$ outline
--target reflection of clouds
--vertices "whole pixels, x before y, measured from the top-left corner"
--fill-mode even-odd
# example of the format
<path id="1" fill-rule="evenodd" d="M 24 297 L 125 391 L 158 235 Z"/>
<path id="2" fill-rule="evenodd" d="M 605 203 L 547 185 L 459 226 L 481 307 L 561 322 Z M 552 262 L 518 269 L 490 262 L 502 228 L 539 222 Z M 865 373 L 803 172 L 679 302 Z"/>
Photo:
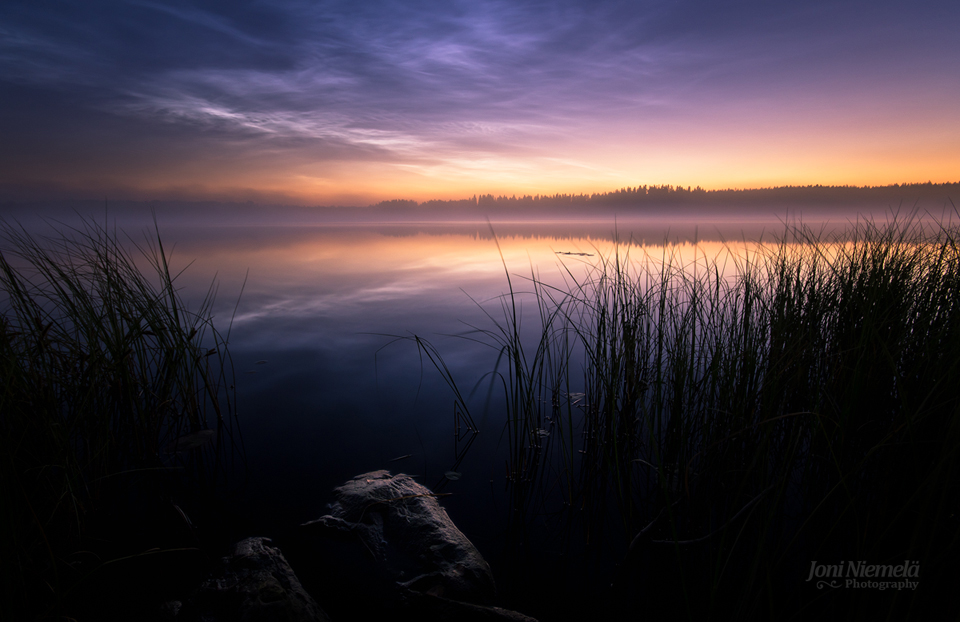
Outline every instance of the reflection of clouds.
<path id="1" fill-rule="evenodd" d="M 291 296 L 285 292 L 276 292 L 276 296 L 268 299 L 254 309 L 238 313 L 235 320 L 237 325 L 252 321 L 257 321 L 279 316 L 296 317 L 335 317 L 339 315 L 350 317 L 355 313 L 358 307 L 367 307 L 378 304 L 388 304 L 411 298 L 421 300 L 433 293 L 430 287 L 415 287 L 402 283 L 393 283 L 388 285 L 363 288 L 351 291 L 342 291 L 332 294 L 320 293 Z M 439 292 L 440 297 L 447 292 Z"/>
<path id="2" fill-rule="evenodd" d="M 318 228 L 307 232 L 295 229 L 260 230 L 254 242 L 237 234 L 215 240 L 209 236 L 181 239 L 179 255 L 185 258 L 200 254 L 190 274 L 198 274 L 198 284 L 207 284 L 199 275 L 218 265 L 250 265 L 250 277 L 235 320 L 232 341 L 247 348 L 290 348 L 307 343 L 324 350 L 376 348 L 387 341 L 364 333 L 431 336 L 464 333 L 469 326 L 492 327 L 483 310 L 500 318 L 502 297 L 508 290 L 506 271 L 511 275 L 514 290 L 526 306 L 533 278 L 558 288 L 554 293 L 568 291 L 573 279 L 586 284 L 602 260 L 611 258 L 618 245 L 609 239 L 577 237 L 575 224 L 572 238 L 512 236 L 501 237 L 499 250 L 493 240 L 460 234 L 384 235 L 371 228 Z M 679 267 L 702 270 L 715 260 L 723 271 L 733 270 L 732 256 L 742 256 L 752 244 L 708 242 L 697 245 L 686 243 L 618 246 L 622 257 L 629 257 L 634 275 L 645 265 L 657 274 L 664 259 Z M 591 252 L 593 257 L 559 257 L 556 251 Z"/>
<path id="3" fill-rule="evenodd" d="M 482 323 L 483 313 L 474 300 L 499 305 L 495 298 L 506 290 L 503 262 L 493 241 L 464 235 L 417 235 L 390 237 L 366 229 L 317 229 L 310 233 L 295 229 L 261 230 L 255 241 L 238 235 L 216 239 L 196 231 L 180 233 L 177 256 L 196 260 L 180 283 L 188 291 L 209 285 L 206 275 L 222 266 L 250 266 L 250 275 L 236 315 L 231 342 L 247 347 L 291 347 L 308 342 L 324 349 L 348 348 L 359 343 L 383 345 L 383 339 L 359 335 L 365 332 L 430 335 L 459 333 L 465 330 L 463 322 Z M 553 239 L 512 238 L 501 242 L 507 265 L 525 273 L 532 260 L 559 275 Z"/>

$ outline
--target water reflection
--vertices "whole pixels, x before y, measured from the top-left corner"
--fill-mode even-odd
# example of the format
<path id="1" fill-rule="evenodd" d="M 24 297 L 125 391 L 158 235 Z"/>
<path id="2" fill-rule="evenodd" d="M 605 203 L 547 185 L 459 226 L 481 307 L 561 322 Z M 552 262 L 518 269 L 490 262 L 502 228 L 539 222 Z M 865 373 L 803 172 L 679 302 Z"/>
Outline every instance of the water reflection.
<path id="1" fill-rule="evenodd" d="M 535 303 L 527 296 L 533 279 L 564 292 L 573 284 L 587 282 L 601 263 L 625 256 L 655 274 L 664 261 L 692 272 L 715 267 L 719 275 L 736 275 L 736 264 L 763 258 L 755 239 L 784 232 L 784 224 L 772 219 L 747 223 L 708 224 L 698 221 L 451 223 L 410 223 L 208 226 L 161 222 L 161 234 L 168 247 L 174 246 L 174 270 L 188 268 L 177 281 L 187 302 L 199 303 L 215 273 L 221 282 L 215 317 L 222 332 L 231 321 L 230 344 L 237 373 L 236 389 L 252 478 L 236 502 L 228 527 L 235 537 L 257 534 L 276 536 L 322 514 L 331 489 L 357 473 L 382 468 L 414 474 L 428 487 L 439 482 L 453 495 L 444 502 L 453 519 L 494 563 L 503 544 L 505 489 L 502 392 L 490 377 L 499 353 L 475 334 L 502 317 L 501 297 L 512 285 L 522 309 L 522 325 L 535 337 L 539 327 Z M 474 438 L 462 435 L 463 413 L 456 408 L 452 391 L 410 338 L 415 335 L 429 339 L 462 389 L 481 435 Z M 543 440 L 551 435 L 545 427 L 535 431 Z"/>
<path id="2" fill-rule="evenodd" d="M 504 423 L 489 382 L 499 352 L 472 339 L 474 328 L 492 328 L 491 316 L 502 319 L 501 297 L 508 289 L 507 273 L 522 305 L 532 277 L 565 290 L 574 281 L 585 282 L 598 264 L 617 252 L 641 263 L 656 264 L 666 258 L 690 268 L 716 260 L 722 270 L 754 247 L 744 229 L 726 222 L 727 229 L 695 222 L 680 223 L 689 235 L 679 236 L 677 222 L 438 223 L 200 227 L 161 222 L 163 239 L 174 248 L 174 266 L 187 269 L 178 280 L 188 301 L 198 301 L 215 273 L 220 283 L 216 318 L 222 329 L 233 318 L 230 343 L 238 373 L 237 388 L 250 459 L 257 472 L 251 493 L 266 499 L 261 516 L 247 515 L 247 520 L 266 529 L 315 517 L 331 487 L 359 472 L 379 468 L 402 469 L 422 476 L 428 486 L 452 469 L 463 475 L 448 487 L 477 495 L 450 502 L 455 515 L 464 504 L 465 522 L 485 523 L 477 517 L 486 505 L 491 485 L 502 487 L 504 475 L 499 438 Z M 482 438 L 455 470 L 453 393 L 411 340 L 393 340 L 414 335 L 425 337 L 436 346 L 466 395 L 470 396 Z M 784 227 L 775 219 L 749 224 L 756 236 Z M 414 455 L 400 466 L 388 462 L 406 453 Z M 533 314 L 524 321 L 537 331 Z M 530 302 L 525 313 L 535 313 Z"/>
<path id="3" fill-rule="evenodd" d="M 230 323 L 230 345 L 238 373 L 237 388 L 250 458 L 262 474 L 262 494 L 272 497 L 267 507 L 302 502 L 302 512 L 313 512 L 330 487 L 362 470 L 387 467 L 386 461 L 399 455 L 416 454 L 402 468 L 420 472 L 429 482 L 452 468 L 453 402 L 449 388 L 410 341 L 394 342 L 393 337 L 417 335 L 431 340 L 466 393 L 473 389 L 478 426 L 486 435 L 474 455 L 495 452 L 502 421 L 487 408 L 488 383 L 498 352 L 468 338 L 474 328 L 492 328 L 490 316 L 501 317 L 500 297 L 511 284 L 522 300 L 532 278 L 562 289 L 588 278 L 598 264 L 619 250 L 636 261 L 656 263 L 669 256 L 676 264 L 693 266 L 717 259 L 722 269 L 744 254 L 754 240 L 785 231 L 779 216 L 760 218 L 734 214 L 697 217 L 579 220 L 341 223 L 309 222 L 286 226 L 282 218 L 242 224 L 215 224 L 181 216 L 171 221 L 158 214 L 159 229 L 175 272 L 183 271 L 176 281 L 188 305 L 198 306 L 215 276 L 219 284 L 215 321 L 224 333 Z M 456 486 L 503 481 L 502 464 L 468 457 Z M 137 243 L 144 241 L 138 231 L 152 227 L 150 214 L 123 213 L 117 222 Z M 301 481 L 309 473 L 316 499 L 277 482 Z M 850 216 L 835 213 L 829 227 L 843 226 Z M 270 511 L 268 523 L 284 513 Z"/>

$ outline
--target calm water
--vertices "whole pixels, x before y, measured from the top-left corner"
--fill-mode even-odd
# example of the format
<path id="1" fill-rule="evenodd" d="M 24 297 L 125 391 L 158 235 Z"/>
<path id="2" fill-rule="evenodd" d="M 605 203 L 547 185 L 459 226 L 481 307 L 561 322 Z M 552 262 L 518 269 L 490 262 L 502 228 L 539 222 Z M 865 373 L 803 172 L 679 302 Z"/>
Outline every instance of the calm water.
<path id="1" fill-rule="evenodd" d="M 782 223 L 772 216 L 769 220 L 710 222 L 705 220 L 502 223 L 483 223 L 396 223 L 284 226 L 257 225 L 188 227 L 160 224 L 164 239 L 175 242 L 175 265 L 192 263 L 181 279 L 185 298 L 198 301 L 215 273 L 219 282 L 217 322 L 224 331 L 237 305 L 229 343 L 236 368 L 239 409 L 252 477 L 243 495 L 258 500 L 236 518 L 250 532 L 271 533 L 324 514 L 331 488 L 359 473 L 381 468 L 418 475 L 421 483 L 433 488 L 455 465 L 461 445 L 454 444 L 454 394 L 430 362 L 422 358 L 410 336 L 426 338 L 438 349 L 464 393 L 472 393 L 471 410 L 481 432 L 456 469 L 463 477 L 444 486 L 453 495 L 443 502 L 454 519 L 485 554 L 494 555 L 505 529 L 505 453 L 503 393 L 489 386 L 498 351 L 475 341 L 477 329 L 493 329 L 503 315 L 500 296 L 508 291 L 507 272 L 517 292 L 529 292 L 531 274 L 552 285 L 585 278 L 603 257 L 610 257 L 616 248 L 636 262 L 674 255 L 684 264 L 715 259 L 732 267 L 728 252 L 742 257 L 746 242 L 784 232 Z M 525 326 L 538 330 L 531 298 L 521 295 L 526 304 Z"/>
<path id="2" fill-rule="evenodd" d="M 636 261 L 654 261 L 671 254 L 685 265 L 714 259 L 732 266 L 729 253 L 741 257 L 752 241 L 785 231 L 779 219 L 702 218 L 557 222 L 379 223 L 274 225 L 269 221 L 231 225 L 162 220 L 159 228 L 176 268 L 187 268 L 178 281 L 189 307 L 197 306 L 215 276 L 218 283 L 215 324 L 224 333 L 232 320 L 230 347 L 236 371 L 238 407 L 250 476 L 228 499 L 224 536 L 266 535 L 281 539 L 299 524 L 324 514 L 332 488 L 359 473 L 382 468 L 417 475 L 420 482 L 432 489 L 453 468 L 463 476 L 444 483 L 445 506 L 453 519 L 497 569 L 506 563 L 505 437 L 502 392 L 489 387 L 498 351 L 477 341 L 476 329 L 496 329 L 492 318 L 503 319 L 500 296 L 508 291 L 507 273 L 517 292 L 528 292 L 530 275 L 561 288 L 572 279 L 581 279 L 618 248 Z M 465 455 L 454 437 L 454 394 L 431 363 L 421 357 L 412 335 L 429 340 L 441 354 L 468 401 L 481 433 Z M 615 534 L 607 542 L 612 560 L 625 549 L 625 534 Z M 526 305 L 525 326 L 537 329 L 532 301 L 520 293 Z M 562 551 L 547 542 L 541 552 L 545 561 L 559 559 Z M 832 227 L 843 226 L 849 216 L 837 214 L 830 219 Z M 140 230 L 143 223 L 120 223 L 128 232 Z M 605 569 L 599 569 L 596 580 L 602 585 Z"/>

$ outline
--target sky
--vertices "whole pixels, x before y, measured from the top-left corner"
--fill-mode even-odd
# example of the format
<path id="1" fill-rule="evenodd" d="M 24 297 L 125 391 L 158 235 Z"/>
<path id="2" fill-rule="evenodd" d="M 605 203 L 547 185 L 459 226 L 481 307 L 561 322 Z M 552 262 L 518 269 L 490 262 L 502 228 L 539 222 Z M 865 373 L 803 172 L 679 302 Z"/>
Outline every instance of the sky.
<path id="1" fill-rule="evenodd" d="M 896 2 L 643 0 L 627 3 L 584 0 L 549 2 L 356 0 L 90 1 L 4 0 L 0 12 L 0 200 L 88 199 L 93 198 L 251 201 L 315 205 L 364 205 L 387 199 L 457 199 L 479 194 L 509 195 L 598 192 L 649 184 L 734 188 L 816 184 L 876 185 L 960 179 L 960 4 L 953 0 Z"/>

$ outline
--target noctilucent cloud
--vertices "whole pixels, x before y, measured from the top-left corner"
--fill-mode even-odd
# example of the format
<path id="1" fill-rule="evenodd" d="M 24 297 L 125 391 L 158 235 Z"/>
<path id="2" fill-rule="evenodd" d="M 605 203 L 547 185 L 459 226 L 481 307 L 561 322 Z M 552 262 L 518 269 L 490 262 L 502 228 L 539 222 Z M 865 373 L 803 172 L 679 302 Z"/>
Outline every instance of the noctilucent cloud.
<path id="1" fill-rule="evenodd" d="M 208 199 L 361 205 L 385 199 L 450 199 L 483 193 L 518 194 L 602 191 L 645 184 L 699 185 L 710 188 L 808 184 L 876 184 L 958 180 L 960 168 L 960 4 L 953 0 L 922 2 L 653 1 L 613 2 L 578 0 L 561 2 L 325 0 L 70 2 L 5 0 L 0 7 L 0 200 L 65 198 Z"/>

